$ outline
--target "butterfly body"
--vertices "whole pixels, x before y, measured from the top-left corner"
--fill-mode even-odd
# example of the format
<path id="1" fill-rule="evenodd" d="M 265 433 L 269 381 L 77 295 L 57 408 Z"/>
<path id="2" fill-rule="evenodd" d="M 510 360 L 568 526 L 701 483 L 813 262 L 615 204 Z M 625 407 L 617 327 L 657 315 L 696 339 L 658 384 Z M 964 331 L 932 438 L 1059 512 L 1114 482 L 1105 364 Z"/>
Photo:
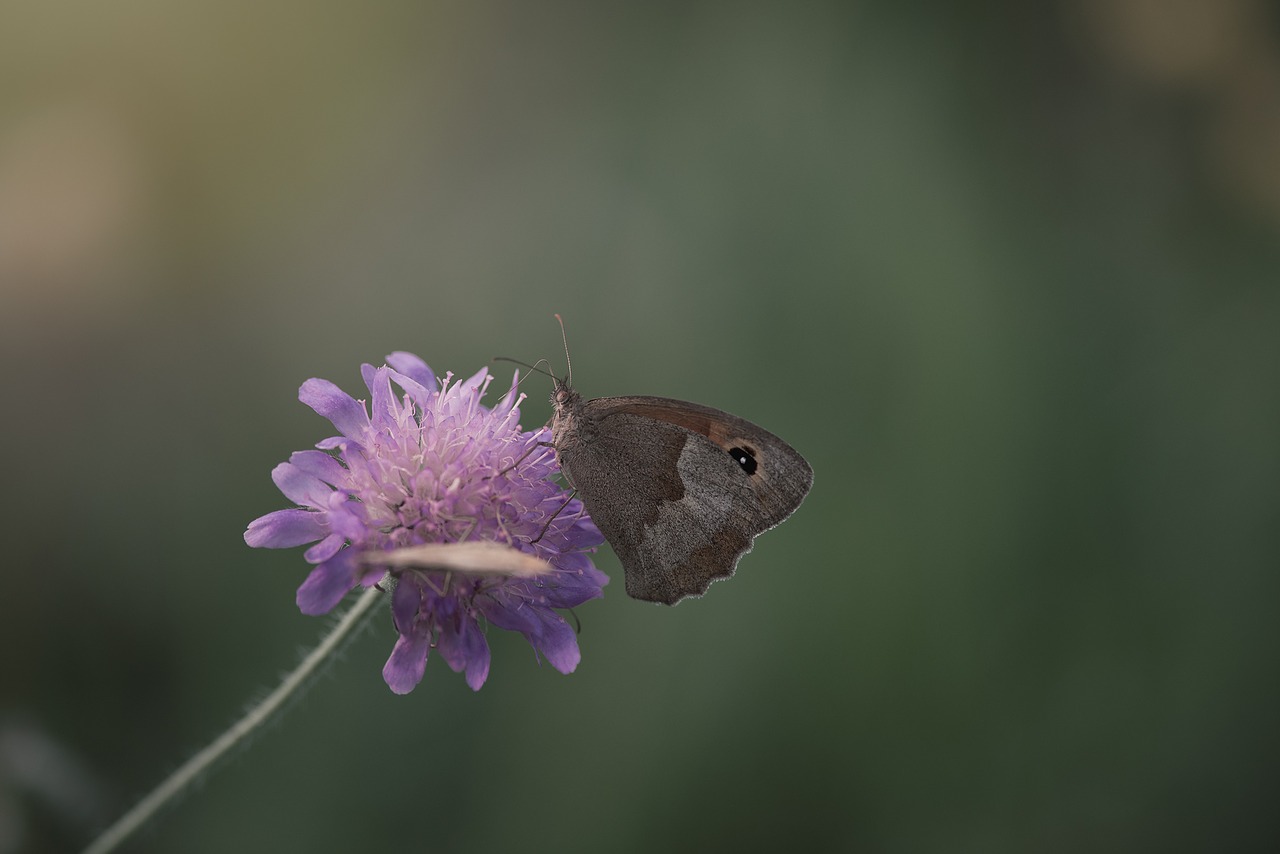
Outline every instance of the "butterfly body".
<path id="1" fill-rule="evenodd" d="M 786 519 L 799 506 L 812 484 L 812 470 L 803 457 L 780 438 L 741 418 L 698 404 L 658 397 L 616 397 L 585 400 L 563 380 L 556 380 L 552 425 L 553 441 L 561 468 L 623 565 L 628 596 L 671 605 L 686 597 L 702 595 L 713 581 L 731 576 L 741 556 L 751 550 L 755 537 Z"/>

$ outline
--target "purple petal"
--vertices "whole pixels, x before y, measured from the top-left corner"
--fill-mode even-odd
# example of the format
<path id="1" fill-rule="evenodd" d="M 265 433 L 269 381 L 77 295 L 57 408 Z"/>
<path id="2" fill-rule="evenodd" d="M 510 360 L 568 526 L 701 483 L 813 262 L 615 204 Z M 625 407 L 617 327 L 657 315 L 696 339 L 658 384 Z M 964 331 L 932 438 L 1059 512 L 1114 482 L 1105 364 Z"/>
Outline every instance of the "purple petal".
<path id="1" fill-rule="evenodd" d="M 395 628 L 402 634 L 406 634 L 412 631 L 422 600 L 420 589 L 406 576 L 397 583 L 392 595 L 391 611 Z"/>
<path id="2" fill-rule="evenodd" d="M 459 384 L 458 390 L 464 393 L 469 392 L 473 393 L 482 388 L 488 376 L 489 376 L 487 367 L 484 367 L 465 381 Z"/>
<path id="3" fill-rule="evenodd" d="M 493 408 L 493 412 L 504 414 L 513 409 L 518 399 L 519 389 L 519 371 L 514 371 L 511 387 L 495 405 Z"/>
<path id="4" fill-rule="evenodd" d="M 293 453 L 288 461 L 299 469 L 318 478 L 326 483 L 336 486 L 343 484 L 347 478 L 347 469 L 333 456 L 318 450 L 308 450 Z"/>
<path id="5" fill-rule="evenodd" d="M 538 621 L 534 612 L 535 608 L 521 601 L 511 604 L 495 597 L 485 600 L 477 599 L 477 604 L 482 614 L 493 624 L 504 630 L 521 632 L 527 636 L 537 632 Z"/>
<path id="6" fill-rule="evenodd" d="M 244 537 L 246 543 L 251 547 L 286 548 L 302 545 L 320 540 L 329 532 L 323 523 L 325 514 L 299 509 L 287 509 L 272 512 L 252 521 L 245 532 Z"/>
<path id="7" fill-rule="evenodd" d="M 610 579 L 601 571 L 591 566 L 578 574 L 560 572 L 544 577 L 542 592 L 551 606 L 557 608 L 568 608 L 575 607 L 593 599 L 604 597 L 602 588 Z"/>
<path id="8" fill-rule="evenodd" d="M 375 566 L 363 567 L 363 571 L 358 577 L 358 583 L 365 588 L 371 587 L 380 582 L 386 574 L 385 568 Z"/>
<path id="9" fill-rule="evenodd" d="M 359 542 L 369 533 L 364 519 L 356 511 L 361 507 L 357 502 L 351 501 L 346 494 L 338 492 L 332 492 L 328 504 L 327 518 L 333 532 L 340 534 L 352 542 Z"/>
<path id="10" fill-rule="evenodd" d="M 369 418 L 363 406 L 333 383 L 325 379 L 313 378 L 303 383 L 299 390 L 299 399 L 319 414 L 331 421 L 343 436 L 358 441 L 363 438 L 369 425 Z"/>
<path id="11" fill-rule="evenodd" d="M 310 564 L 318 564 L 328 560 L 336 554 L 346 542 L 346 537 L 337 533 L 332 533 L 304 553 L 304 559 Z"/>
<path id="12" fill-rule="evenodd" d="M 594 522 L 581 510 L 575 510 L 574 513 L 582 512 L 584 515 L 578 516 L 572 527 L 565 534 L 567 542 L 571 547 L 581 549 L 590 548 L 601 544 L 606 540 Z M 569 508 L 581 503 L 575 501 Z"/>
<path id="13" fill-rule="evenodd" d="M 291 463 L 287 462 L 277 465 L 272 472 L 272 480 L 285 496 L 297 504 L 318 509 L 326 507 L 329 496 L 333 494 L 333 489 L 318 478 L 304 471 Z"/>
<path id="14" fill-rule="evenodd" d="M 574 631 L 563 618 L 548 608 L 523 602 L 513 607 L 500 603 L 495 598 L 481 605 L 481 610 L 491 623 L 505 629 L 521 632 L 535 649 L 542 653 L 555 669 L 563 673 L 570 673 L 575 669 L 581 658 Z"/>
<path id="15" fill-rule="evenodd" d="M 386 356 L 386 364 L 417 383 L 428 391 L 433 393 L 438 391 L 439 385 L 433 372 L 423 360 L 414 354 L 403 351 L 396 351 Z"/>
<path id="16" fill-rule="evenodd" d="M 429 405 L 433 390 L 422 385 L 406 375 L 392 369 L 389 373 L 391 379 L 403 389 L 415 403 L 424 408 Z"/>
<path id="17" fill-rule="evenodd" d="M 370 393 L 371 422 L 376 430 L 395 426 L 396 420 L 397 401 L 390 384 L 390 370 L 384 367 L 376 369 L 366 363 L 361 370 Z"/>
<path id="18" fill-rule="evenodd" d="M 304 614 L 317 615 L 326 613 L 339 603 L 348 591 L 354 587 L 355 549 L 346 549 L 330 560 L 317 566 L 298 589 L 296 599 L 299 608 Z"/>
<path id="19" fill-rule="evenodd" d="M 579 663 L 581 656 L 574 630 L 563 618 L 556 614 L 548 612 L 544 620 L 543 630 L 538 638 L 530 640 L 537 649 L 541 651 L 548 661 L 555 669 L 564 674 L 572 673 Z"/>
<path id="20" fill-rule="evenodd" d="M 566 552 L 546 558 L 562 573 L 575 576 L 580 575 L 593 568 L 593 564 L 590 554 L 583 552 Z"/>
<path id="21" fill-rule="evenodd" d="M 392 691 L 398 694 L 406 694 L 412 691 L 423 677 L 428 654 L 430 647 L 428 634 L 424 632 L 410 636 L 402 636 L 398 639 L 391 655 L 384 666 L 383 671 L 384 680 Z"/>
<path id="22" fill-rule="evenodd" d="M 478 691 L 487 679 L 490 663 L 490 651 L 486 640 L 475 621 L 469 617 L 463 616 L 457 628 L 441 626 L 438 642 L 438 650 L 449 665 L 457 673 L 465 668 L 467 682 L 473 691 Z"/>

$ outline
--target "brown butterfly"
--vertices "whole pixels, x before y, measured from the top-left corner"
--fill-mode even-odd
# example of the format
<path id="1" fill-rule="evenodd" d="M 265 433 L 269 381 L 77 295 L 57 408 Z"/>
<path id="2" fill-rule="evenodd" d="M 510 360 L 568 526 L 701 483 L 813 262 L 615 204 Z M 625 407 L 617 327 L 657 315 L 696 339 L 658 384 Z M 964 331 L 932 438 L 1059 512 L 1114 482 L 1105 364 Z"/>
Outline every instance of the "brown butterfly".
<path id="1" fill-rule="evenodd" d="M 560 467 L 619 558 L 625 572 L 626 592 L 634 598 L 668 604 L 705 593 L 712 582 L 732 575 L 741 556 L 750 551 L 755 537 L 785 520 L 798 508 L 812 485 L 813 473 L 805 459 L 782 439 L 748 421 L 710 407 L 672 399 L 645 396 L 601 398 L 585 401 L 571 386 L 571 367 L 568 379 L 554 378 L 552 433 Z"/>

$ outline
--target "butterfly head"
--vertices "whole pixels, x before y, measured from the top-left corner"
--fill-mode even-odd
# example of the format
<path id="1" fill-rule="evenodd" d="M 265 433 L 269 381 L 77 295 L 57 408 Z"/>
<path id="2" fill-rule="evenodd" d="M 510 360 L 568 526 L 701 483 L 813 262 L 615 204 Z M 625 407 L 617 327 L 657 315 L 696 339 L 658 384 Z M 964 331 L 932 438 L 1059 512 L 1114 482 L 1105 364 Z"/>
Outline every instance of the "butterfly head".
<path id="1" fill-rule="evenodd" d="M 550 400 L 553 407 L 553 414 L 551 423 L 553 440 L 558 455 L 569 445 L 574 443 L 582 425 L 579 416 L 582 410 L 583 402 L 579 393 L 569 384 L 568 380 L 556 377 Z"/>
<path id="2" fill-rule="evenodd" d="M 574 390 L 567 379 L 553 377 L 553 389 L 550 400 L 557 413 L 566 410 L 575 408 L 581 401 L 581 394 Z"/>

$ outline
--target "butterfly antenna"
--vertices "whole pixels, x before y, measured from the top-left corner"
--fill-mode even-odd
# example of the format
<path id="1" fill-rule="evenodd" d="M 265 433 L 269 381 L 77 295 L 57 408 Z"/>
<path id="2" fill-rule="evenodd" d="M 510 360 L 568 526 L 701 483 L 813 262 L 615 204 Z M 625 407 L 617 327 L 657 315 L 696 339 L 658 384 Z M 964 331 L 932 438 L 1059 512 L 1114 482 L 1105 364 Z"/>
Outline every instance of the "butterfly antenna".
<path id="1" fill-rule="evenodd" d="M 567 383 L 569 387 L 573 387 L 572 376 L 572 371 L 567 342 L 567 338 L 562 317 L 556 312 L 555 317 L 559 323 L 562 333 L 562 338 L 564 345 L 566 359 L 567 375 Z"/>
<path id="2" fill-rule="evenodd" d="M 557 379 L 549 370 L 537 367 L 547 360 L 541 359 L 536 363 L 532 365 L 514 358 L 501 356 L 495 356 L 490 361 L 504 361 L 513 363 L 543 374 L 553 379 Z"/>

